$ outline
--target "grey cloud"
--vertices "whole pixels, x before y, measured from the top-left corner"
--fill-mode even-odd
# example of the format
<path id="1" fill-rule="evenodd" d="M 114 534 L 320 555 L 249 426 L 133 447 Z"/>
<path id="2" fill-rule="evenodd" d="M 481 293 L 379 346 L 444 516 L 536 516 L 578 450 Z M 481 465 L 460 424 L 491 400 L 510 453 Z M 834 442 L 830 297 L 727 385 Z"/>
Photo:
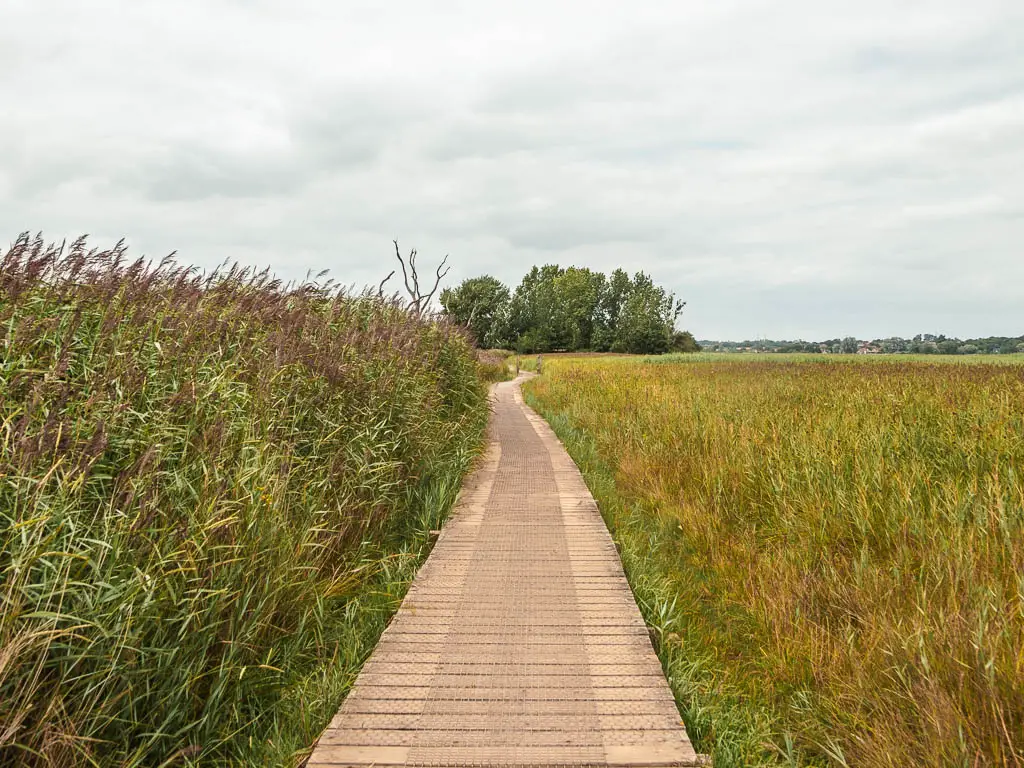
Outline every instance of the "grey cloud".
<path id="1" fill-rule="evenodd" d="M 188 148 L 175 148 L 167 160 L 140 169 L 133 174 L 135 182 L 147 197 L 156 202 L 183 201 L 200 201 L 217 196 L 243 198 L 293 194 L 307 179 L 306 170 L 299 165 L 296 158 L 285 154 L 274 157 L 262 155 L 230 155 L 200 147 Z"/>
<path id="2" fill-rule="evenodd" d="M 503 233 L 503 237 L 510 245 L 542 252 L 557 252 L 586 245 L 631 243 L 635 244 L 654 243 L 666 234 L 661 221 L 645 222 L 639 218 L 633 220 L 566 207 L 561 209 L 553 206 L 546 206 L 538 211 L 515 209 L 496 212 L 484 220 L 491 230 Z"/>
<path id="3" fill-rule="evenodd" d="M 555 262 L 650 271 L 689 301 L 684 320 L 702 337 L 876 335 L 934 330 L 952 334 L 1019 333 L 1024 277 L 1018 244 L 1024 237 L 1024 51 L 1018 43 L 1024 8 L 1013 0 L 892 5 L 878 0 L 847 6 L 743 0 L 628 4 L 597 0 L 584 12 L 567 0 L 528 0 L 507 6 L 440 0 L 427 11 L 415 3 L 187 0 L 175 5 L 13 0 L 0 10 L 0 222 L 9 232 L 40 228 L 56 237 L 87 231 L 110 239 L 126 233 L 133 246 L 158 255 L 173 250 L 204 267 L 232 258 L 272 267 L 287 279 L 326 267 L 343 283 L 376 283 L 389 259 L 392 236 L 428 257 L 451 252 L 455 279 L 487 271 L 514 284 L 532 263 Z M 38 45 L 16 32 L 34 28 L 46 43 Z"/>
<path id="4" fill-rule="evenodd" d="M 478 104 L 481 113 L 505 116 L 521 114 L 552 114 L 559 115 L 597 105 L 613 105 L 627 110 L 630 104 L 644 104 L 659 97 L 657 84 L 635 76 L 628 68 L 619 69 L 616 62 L 593 60 L 603 57 L 603 53 L 586 55 L 582 60 L 549 62 L 546 67 L 515 76 L 495 85 Z"/>
<path id="5" fill-rule="evenodd" d="M 308 103 L 295 103 L 289 121 L 276 127 L 280 139 L 270 145 L 238 149 L 199 143 L 194 140 L 166 147 L 157 158 L 132 169 L 124 180 L 155 201 L 201 200 L 216 196 L 242 198 L 290 196 L 322 178 L 372 168 L 393 145 L 402 141 L 424 115 L 423 108 L 415 108 L 415 99 L 392 95 L 393 102 L 384 94 L 377 96 L 361 92 L 341 92 L 322 96 Z"/>

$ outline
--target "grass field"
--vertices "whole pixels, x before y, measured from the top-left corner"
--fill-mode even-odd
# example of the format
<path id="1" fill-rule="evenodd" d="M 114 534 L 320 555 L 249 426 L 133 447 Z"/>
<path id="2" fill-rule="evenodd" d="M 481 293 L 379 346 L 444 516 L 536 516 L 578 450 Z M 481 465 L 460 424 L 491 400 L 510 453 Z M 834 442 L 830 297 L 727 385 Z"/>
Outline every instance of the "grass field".
<path id="1" fill-rule="evenodd" d="M 1024 368 L 1019 357 L 919 359 L 806 356 L 701 355 L 658 359 L 544 357 L 544 375 L 526 385 L 528 401 L 548 419 L 580 465 L 611 527 L 690 730 L 701 749 L 713 753 L 717 768 L 766 764 L 860 766 L 1024 766 Z"/>
<path id="2" fill-rule="evenodd" d="M 488 409 L 473 352 L 462 333 L 372 297 L 347 296 L 323 285 L 282 286 L 269 276 L 231 269 L 205 278 L 168 262 L 159 267 L 126 259 L 122 249 L 90 253 L 81 242 L 63 251 L 23 238 L 0 261 L 0 766 L 296 766 L 332 715 L 391 614 L 447 511 L 482 435 Z"/>

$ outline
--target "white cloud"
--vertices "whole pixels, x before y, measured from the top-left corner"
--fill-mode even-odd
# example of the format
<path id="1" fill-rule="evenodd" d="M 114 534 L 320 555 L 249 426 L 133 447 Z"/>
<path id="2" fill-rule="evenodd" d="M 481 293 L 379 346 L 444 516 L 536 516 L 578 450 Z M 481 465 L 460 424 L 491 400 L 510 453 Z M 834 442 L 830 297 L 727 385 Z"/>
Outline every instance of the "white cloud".
<path id="1" fill-rule="evenodd" d="M 177 249 L 183 258 L 208 267 L 228 257 L 271 267 L 289 279 L 327 267 L 344 283 L 371 283 L 387 273 L 392 236 L 429 258 L 451 252 L 457 278 L 488 271 L 513 284 L 535 262 L 646 269 L 688 299 L 686 322 L 701 337 L 880 335 L 934 330 L 959 335 L 1024 332 L 1024 236 L 1024 7 L 1014 0 L 846 4 L 752 0 L 586 4 L 556 0 L 498 4 L 451 0 L 438 3 L 202 0 L 175 2 L 7 0 L 0 12 L 0 224 L 9 239 L 23 229 L 42 230 L 54 238 L 91 232 L 98 246 L 126 234 L 135 249 L 155 256 Z"/>

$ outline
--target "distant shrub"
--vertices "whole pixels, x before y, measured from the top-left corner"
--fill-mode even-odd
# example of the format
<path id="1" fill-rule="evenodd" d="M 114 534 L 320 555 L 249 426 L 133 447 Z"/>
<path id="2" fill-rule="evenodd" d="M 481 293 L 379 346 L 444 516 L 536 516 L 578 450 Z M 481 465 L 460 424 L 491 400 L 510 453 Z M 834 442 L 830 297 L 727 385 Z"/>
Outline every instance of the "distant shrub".
<path id="1" fill-rule="evenodd" d="M 672 337 L 671 346 L 671 352 L 690 353 L 700 352 L 702 348 L 693 336 L 689 331 L 675 331 Z"/>
<path id="2" fill-rule="evenodd" d="M 488 382 L 498 382 L 511 380 L 513 374 L 508 364 L 508 357 L 512 354 L 504 350 L 477 350 L 476 354 L 478 373 L 482 380 Z"/>

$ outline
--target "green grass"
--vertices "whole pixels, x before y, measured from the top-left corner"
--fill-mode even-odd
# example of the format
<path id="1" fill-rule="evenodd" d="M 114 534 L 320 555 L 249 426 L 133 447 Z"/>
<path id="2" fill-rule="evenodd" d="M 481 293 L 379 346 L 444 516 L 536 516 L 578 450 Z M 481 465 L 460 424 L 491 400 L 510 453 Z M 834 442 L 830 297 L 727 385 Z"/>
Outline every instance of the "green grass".
<path id="1" fill-rule="evenodd" d="M 458 329 L 415 317 L 385 300 L 342 294 L 329 285 L 282 286 L 269 276 L 232 268 L 205 278 L 169 262 L 157 267 L 124 259 L 123 249 L 89 252 L 81 242 L 64 251 L 22 237 L 0 263 L 0 764 L 24 766 L 204 766 L 297 765 L 325 726 L 395 607 L 452 501 L 481 439 L 488 408 L 471 347 Z"/>
<path id="2" fill-rule="evenodd" d="M 707 355 L 672 358 L 545 358 L 544 375 L 526 384 L 528 400 L 547 418 L 582 468 L 615 538 L 691 733 L 700 749 L 713 753 L 716 766 L 783 765 L 959 766 L 1024 764 L 1024 394 L 1024 366 L 971 360 L 969 364 L 830 356 Z"/>

